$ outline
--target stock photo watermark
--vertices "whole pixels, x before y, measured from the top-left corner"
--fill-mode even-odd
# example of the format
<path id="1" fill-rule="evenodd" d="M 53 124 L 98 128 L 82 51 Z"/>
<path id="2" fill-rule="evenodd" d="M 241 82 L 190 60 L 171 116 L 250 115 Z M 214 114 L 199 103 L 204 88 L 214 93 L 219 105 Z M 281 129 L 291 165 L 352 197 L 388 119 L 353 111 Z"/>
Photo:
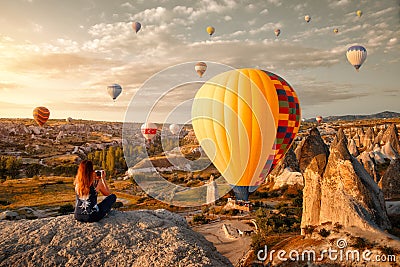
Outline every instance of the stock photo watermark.
<path id="1" fill-rule="evenodd" d="M 336 247 L 331 247 L 318 251 L 311 249 L 305 249 L 301 251 L 297 250 L 292 250 L 288 251 L 284 250 L 271 250 L 269 251 L 267 246 L 257 252 L 257 260 L 263 262 L 267 261 L 271 262 L 276 259 L 280 261 L 299 261 L 318 262 L 322 262 L 327 260 L 335 262 L 389 262 L 394 263 L 400 261 L 396 255 L 378 254 L 374 254 L 370 249 L 361 250 L 348 248 L 347 240 L 343 239 L 338 239 L 336 242 Z"/>

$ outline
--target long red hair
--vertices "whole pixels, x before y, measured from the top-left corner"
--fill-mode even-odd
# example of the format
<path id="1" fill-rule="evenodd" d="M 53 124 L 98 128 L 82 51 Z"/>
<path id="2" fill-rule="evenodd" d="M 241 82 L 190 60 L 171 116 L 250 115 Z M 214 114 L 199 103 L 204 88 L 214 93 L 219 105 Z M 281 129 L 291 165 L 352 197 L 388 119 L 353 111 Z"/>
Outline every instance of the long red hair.
<path id="1" fill-rule="evenodd" d="M 77 174 L 74 181 L 75 189 L 75 190 L 77 194 L 80 198 L 87 198 L 89 195 L 90 190 L 90 186 L 91 186 L 95 177 L 94 178 L 93 163 L 88 160 L 84 160 L 80 163 Z"/>

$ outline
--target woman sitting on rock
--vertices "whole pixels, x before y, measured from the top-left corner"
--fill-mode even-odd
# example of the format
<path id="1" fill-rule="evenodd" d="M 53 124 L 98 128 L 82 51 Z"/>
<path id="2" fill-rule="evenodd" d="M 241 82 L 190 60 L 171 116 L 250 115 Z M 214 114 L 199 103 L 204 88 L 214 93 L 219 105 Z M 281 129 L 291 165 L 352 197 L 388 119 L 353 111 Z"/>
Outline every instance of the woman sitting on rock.
<path id="1" fill-rule="evenodd" d="M 96 171 L 99 173 L 94 172 L 92 162 L 88 160 L 84 160 L 80 163 L 74 183 L 76 195 L 76 202 L 74 215 L 76 220 L 84 222 L 96 222 L 100 220 L 110 211 L 113 204 L 116 200 L 116 195 L 111 193 L 105 181 L 105 171 Z M 106 197 L 102 202 L 97 204 L 97 195 L 99 191 Z"/>

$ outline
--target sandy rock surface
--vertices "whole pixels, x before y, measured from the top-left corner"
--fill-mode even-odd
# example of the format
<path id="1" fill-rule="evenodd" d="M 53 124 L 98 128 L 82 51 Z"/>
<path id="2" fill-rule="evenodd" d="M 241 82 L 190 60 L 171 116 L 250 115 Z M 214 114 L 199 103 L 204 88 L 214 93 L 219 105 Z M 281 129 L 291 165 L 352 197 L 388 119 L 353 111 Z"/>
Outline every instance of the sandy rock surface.
<path id="1" fill-rule="evenodd" d="M 215 247 L 201 235 L 191 230 L 183 217 L 164 210 L 142 210 L 126 212 L 113 211 L 99 223 L 84 223 L 78 222 L 70 215 L 32 220 L 8 221 L 0 221 L 0 266 L 232 266 L 228 260 L 216 251 Z"/>

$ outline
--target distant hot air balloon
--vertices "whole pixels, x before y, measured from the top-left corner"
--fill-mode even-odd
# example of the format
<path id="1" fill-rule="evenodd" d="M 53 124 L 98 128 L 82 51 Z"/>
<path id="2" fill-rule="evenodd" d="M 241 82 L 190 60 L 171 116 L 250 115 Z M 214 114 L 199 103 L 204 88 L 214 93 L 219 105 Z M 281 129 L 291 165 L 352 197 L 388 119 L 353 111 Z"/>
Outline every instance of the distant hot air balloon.
<path id="1" fill-rule="evenodd" d="M 333 32 L 336 33 L 340 32 L 339 31 L 338 28 L 334 28 Z"/>
<path id="2" fill-rule="evenodd" d="M 175 135 L 175 134 L 179 133 L 180 129 L 179 125 L 175 124 L 171 124 L 169 128 L 171 133 Z"/>
<path id="3" fill-rule="evenodd" d="M 43 126 L 46 122 L 48 119 L 50 115 L 50 111 L 45 107 L 36 107 L 33 111 L 33 117 L 36 122 L 39 126 Z"/>
<path id="4" fill-rule="evenodd" d="M 357 16 L 360 17 L 361 17 L 363 13 L 362 12 L 361 10 L 357 10 L 356 13 Z"/>
<path id="5" fill-rule="evenodd" d="M 192 123 L 195 134 L 207 156 L 212 160 L 214 165 L 233 188 L 237 199 L 247 200 L 250 192 L 254 191 L 264 180 L 269 173 L 283 157 L 291 145 L 299 129 L 301 116 L 299 103 L 296 93 L 284 79 L 270 72 L 256 69 L 239 69 L 222 73 L 212 78 L 201 87 L 196 94 L 192 107 Z"/>
<path id="6" fill-rule="evenodd" d="M 148 140 L 150 140 L 156 135 L 157 131 L 157 127 L 154 123 L 148 122 L 146 123 L 144 123 L 141 127 L 141 132 L 143 136 L 144 137 Z"/>
<path id="7" fill-rule="evenodd" d="M 195 69 L 199 76 L 200 77 L 202 77 L 205 72 L 207 68 L 207 67 L 206 63 L 202 62 L 198 62 L 195 66 Z"/>
<path id="8" fill-rule="evenodd" d="M 277 37 L 279 36 L 281 31 L 279 30 L 281 29 L 275 29 L 274 32 Z"/>
<path id="9" fill-rule="evenodd" d="M 304 18 L 307 23 L 311 20 L 311 17 L 308 15 L 307 14 Z"/>
<path id="10" fill-rule="evenodd" d="M 66 118 L 66 122 L 71 123 L 72 122 L 72 118 L 71 117 L 67 117 L 69 118 Z"/>
<path id="11" fill-rule="evenodd" d="M 122 91 L 122 87 L 118 84 L 112 84 L 107 87 L 107 91 L 110 96 L 111 96 L 114 101 L 115 101 L 118 96 L 120 95 Z"/>
<path id="12" fill-rule="evenodd" d="M 137 33 L 138 33 L 141 28 L 141 23 L 137 22 L 133 22 L 132 25 L 133 30 Z"/>
<path id="13" fill-rule="evenodd" d="M 215 30 L 215 28 L 211 26 L 208 26 L 206 29 L 207 33 L 211 36 L 214 34 Z"/>
<path id="14" fill-rule="evenodd" d="M 367 57 L 367 53 L 366 49 L 362 46 L 358 45 L 353 46 L 349 47 L 346 53 L 347 58 L 351 65 L 353 65 L 357 71 L 358 71 L 361 66 L 366 59 Z"/>
<path id="15" fill-rule="evenodd" d="M 323 120 L 322 116 L 317 116 L 316 119 L 317 123 L 320 124 Z"/>

